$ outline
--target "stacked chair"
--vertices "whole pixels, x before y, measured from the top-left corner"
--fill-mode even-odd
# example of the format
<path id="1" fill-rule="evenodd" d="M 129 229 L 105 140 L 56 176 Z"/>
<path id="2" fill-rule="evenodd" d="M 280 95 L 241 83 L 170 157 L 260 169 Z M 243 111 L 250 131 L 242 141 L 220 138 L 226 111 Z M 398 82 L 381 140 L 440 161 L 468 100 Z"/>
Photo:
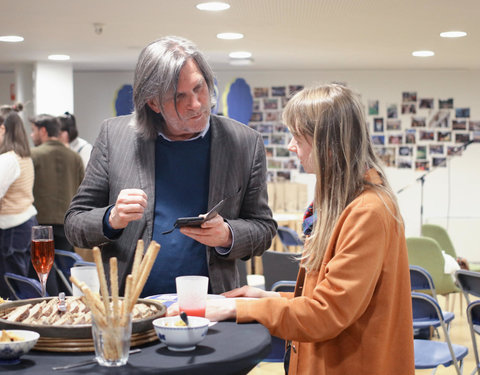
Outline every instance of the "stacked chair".
<path id="1" fill-rule="evenodd" d="M 480 374 L 480 363 L 477 344 L 476 340 L 476 336 L 480 334 L 480 300 L 477 298 L 480 298 L 480 273 L 478 272 L 463 270 L 458 270 L 455 275 L 458 284 L 461 288 L 466 300 L 469 303 L 467 309 L 467 317 L 469 325 L 473 349 L 475 357 L 476 363 L 475 369 L 472 372 L 473 375 L 475 373 Z M 473 296 L 478 299 L 470 303 L 470 297 Z"/>
<path id="2" fill-rule="evenodd" d="M 24 276 L 8 272 L 4 273 L 4 279 L 8 287 L 12 293 L 16 300 L 20 300 L 21 299 L 38 298 L 42 297 L 42 289 L 41 284 L 38 280 Z"/>
<path id="3" fill-rule="evenodd" d="M 279 226 L 277 229 L 277 234 L 279 237 L 285 252 L 289 252 L 290 251 L 289 247 L 292 246 L 303 246 L 303 242 L 296 231 L 288 227 L 283 226 Z"/>

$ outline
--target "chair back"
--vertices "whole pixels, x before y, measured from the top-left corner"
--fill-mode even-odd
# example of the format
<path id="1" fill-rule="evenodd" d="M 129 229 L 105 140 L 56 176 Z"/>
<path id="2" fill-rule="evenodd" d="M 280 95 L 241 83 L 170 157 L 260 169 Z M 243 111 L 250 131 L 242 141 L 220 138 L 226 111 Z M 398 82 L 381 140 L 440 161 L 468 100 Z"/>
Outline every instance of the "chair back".
<path id="1" fill-rule="evenodd" d="M 441 250 L 450 255 L 455 259 L 458 258 L 453 244 L 449 236 L 447 231 L 442 227 L 438 225 L 430 224 L 422 224 L 422 236 L 431 238 L 435 240 L 440 246 Z"/>
<path id="2" fill-rule="evenodd" d="M 419 266 L 409 265 L 410 271 L 411 291 L 427 291 L 432 294 L 435 299 L 437 299 L 434 282 L 431 276 L 428 271 Z"/>
<path id="3" fill-rule="evenodd" d="M 8 287 L 17 300 L 23 299 L 36 298 L 42 297 L 42 288 L 41 284 L 38 280 L 12 273 L 6 272 L 4 275 L 4 279 Z"/>
<path id="4" fill-rule="evenodd" d="M 270 290 L 276 281 L 285 280 L 293 281 L 296 280 L 299 269 L 298 253 L 284 252 L 279 252 L 268 250 L 262 255 L 263 271 L 265 282 L 265 290 Z"/>
<path id="5" fill-rule="evenodd" d="M 457 282 L 461 289 L 468 303 L 470 303 L 469 295 L 472 295 L 480 299 L 480 272 L 465 270 L 461 269 L 456 271 L 455 275 Z"/>
<path id="6" fill-rule="evenodd" d="M 237 258 L 236 263 L 237 269 L 239 274 L 240 284 L 240 286 L 248 285 L 247 275 L 247 271 L 246 262 L 242 260 L 238 259 Z"/>
<path id="7" fill-rule="evenodd" d="M 468 305 L 467 310 L 467 316 L 471 335 L 472 343 L 472 347 L 474 352 L 476 363 L 476 370 L 480 369 L 480 361 L 478 352 L 478 348 L 476 339 L 476 335 L 480 334 L 480 300 L 476 300 Z"/>
<path id="8" fill-rule="evenodd" d="M 55 259 L 53 267 L 56 273 L 63 284 L 63 289 L 59 286 L 61 290 L 70 295 L 74 294 L 69 280 L 71 274 L 70 269 L 75 266 L 84 265 L 91 265 L 95 266 L 95 263 L 84 262 L 83 258 L 79 255 L 74 252 L 57 249 L 55 249 Z"/>
<path id="9" fill-rule="evenodd" d="M 435 286 L 436 294 L 439 295 L 445 295 L 451 293 L 458 292 L 459 288 L 455 284 L 451 275 L 444 273 L 445 261 L 440 247 L 436 241 L 427 237 L 410 237 L 406 239 L 408 251 L 409 264 L 419 266 L 427 270 L 431 276 Z"/>
<path id="10" fill-rule="evenodd" d="M 418 321 L 422 320 L 429 321 L 435 319 L 439 319 L 444 335 L 445 343 L 428 340 L 414 340 L 415 346 L 415 368 L 435 368 L 441 365 L 447 367 L 453 364 L 456 370 L 457 374 L 461 374 L 461 364 L 459 364 L 468 353 L 468 348 L 458 345 L 453 345 L 451 341 L 450 337 L 441 307 L 435 299 L 427 294 L 412 292 L 412 305 L 413 319 Z"/>
<path id="11" fill-rule="evenodd" d="M 288 227 L 283 226 L 279 226 L 277 229 L 277 233 L 284 248 L 284 250 L 288 252 L 288 247 L 291 246 L 303 246 L 303 242 L 296 231 Z"/>

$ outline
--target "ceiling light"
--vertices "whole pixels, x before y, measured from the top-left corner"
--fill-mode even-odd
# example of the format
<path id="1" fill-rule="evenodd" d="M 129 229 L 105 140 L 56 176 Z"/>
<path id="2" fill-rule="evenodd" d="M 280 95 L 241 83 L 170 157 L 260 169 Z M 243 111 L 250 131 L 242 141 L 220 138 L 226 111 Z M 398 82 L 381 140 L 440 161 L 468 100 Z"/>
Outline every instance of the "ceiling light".
<path id="1" fill-rule="evenodd" d="M 200 3 L 196 5 L 196 8 L 200 10 L 209 11 L 220 11 L 225 10 L 230 8 L 230 5 L 224 2 L 207 2 L 205 3 Z"/>
<path id="2" fill-rule="evenodd" d="M 235 59 L 247 59 L 251 57 L 252 55 L 252 53 L 251 52 L 243 51 L 237 51 L 235 52 L 231 52 L 229 55 L 230 58 Z"/>
<path id="3" fill-rule="evenodd" d="M 0 36 L 0 41 L 3 42 L 8 42 L 12 43 L 16 42 L 20 42 L 24 41 L 24 38 L 20 36 L 16 36 L 12 35 L 13 36 Z"/>
<path id="4" fill-rule="evenodd" d="M 467 33 L 462 31 L 447 31 L 449 32 L 444 32 L 440 33 L 440 36 L 446 38 L 456 38 L 463 37 L 467 35 Z"/>
<path id="5" fill-rule="evenodd" d="M 70 56 L 68 55 L 59 54 L 55 54 L 53 55 L 49 55 L 48 58 L 50 60 L 59 61 L 63 61 L 70 60 Z"/>
<path id="6" fill-rule="evenodd" d="M 221 33 L 217 34 L 217 38 L 221 39 L 232 40 L 241 39 L 245 36 L 243 34 L 239 33 L 229 32 L 225 32 L 227 33 Z"/>
<path id="7" fill-rule="evenodd" d="M 241 59 L 239 58 L 235 58 L 237 59 L 231 59 L 229 62 L 230 65 L 239 66 L 244 66 L 253 64 L 253 59 L 249 58 L 245 58 Z"/>
<path id="8" fill-rule="evenodd" d="M 429 57 L 434 56 L 434 52 L 432 51 L 424 50 L 420 50 L 422 51 L 416 51 L 412 52 L 412 55 L 416 57 Z"/>

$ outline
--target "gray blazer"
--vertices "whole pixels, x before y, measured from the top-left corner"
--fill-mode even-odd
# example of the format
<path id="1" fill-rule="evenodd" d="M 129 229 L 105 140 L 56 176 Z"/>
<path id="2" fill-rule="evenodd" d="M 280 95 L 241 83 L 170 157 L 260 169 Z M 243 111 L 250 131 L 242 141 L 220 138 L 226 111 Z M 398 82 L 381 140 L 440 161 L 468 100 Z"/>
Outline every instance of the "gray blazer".
<path id="1" fill-rule="evenodd" d="M 155 141 L 142 139 L 135 130 L 134 116 L 130 115 L 105 120 L 94 146 L 84 179 L 65 216 L 65 230 L 68 240 L 76 246 L 84 248 L 101 247 L 105 269 L 108 270 L 108 259 L 113 256 L 117 257 L 121 286 L 124 286 L 126 275 L 130 273 L 137 239 L 144 239 L 146 249 L 153 235 L 155 184 Z M 219 213 L 226 219 L 233 231 L 234 245 L 229 254 L 225 256 L 219 255 L 214 248 L 205 247 L 212 293 L 221 293 L 240 285 L 235 259 L 246 259 L 261 255 L 269 248 L 277 227 L 268 204 L 266 178 L 266 163 L 264 146 L 261 135 L 247 126 L 227 118 L 210 115 L 211 141 L 210 170 L 208 204 L 209 208 L 223 198 L 230 197 Z M 142 219 L 131 223 L 126 227 L 119 238 L 111 240 L 103 235 L 103 218 L 108 208 L 114 205 L 119 192 L 126 188 L 138 188 L 146 192 L 148 199 L 147 208 Z"/>

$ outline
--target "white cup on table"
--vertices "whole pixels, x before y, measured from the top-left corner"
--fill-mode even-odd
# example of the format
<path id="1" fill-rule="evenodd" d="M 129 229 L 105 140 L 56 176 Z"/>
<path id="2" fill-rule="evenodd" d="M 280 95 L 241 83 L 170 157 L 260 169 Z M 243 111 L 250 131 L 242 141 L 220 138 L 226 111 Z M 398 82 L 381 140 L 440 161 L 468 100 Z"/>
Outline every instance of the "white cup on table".
<path id="1" fill-rule="evenodd" d="M 208 277 L 202 276 L 181 276 L 176 278 L 176 284 L 179 312 L 183 311 L 189 316 L 196 316 L 205 317 L 205 313 L 208 290 Z"/>
<path id="2" fill-rule="evenodd" d="M 72 275 L 81 282 L 85 282 L 88 288 L 94 293 L 98 293 L 100 287 L 97 269 L 96 266 L 77 266 L 70 269 Z M 82 292 L 74 283 L 72 286 L 73 296 L 83 296 Z"/>

